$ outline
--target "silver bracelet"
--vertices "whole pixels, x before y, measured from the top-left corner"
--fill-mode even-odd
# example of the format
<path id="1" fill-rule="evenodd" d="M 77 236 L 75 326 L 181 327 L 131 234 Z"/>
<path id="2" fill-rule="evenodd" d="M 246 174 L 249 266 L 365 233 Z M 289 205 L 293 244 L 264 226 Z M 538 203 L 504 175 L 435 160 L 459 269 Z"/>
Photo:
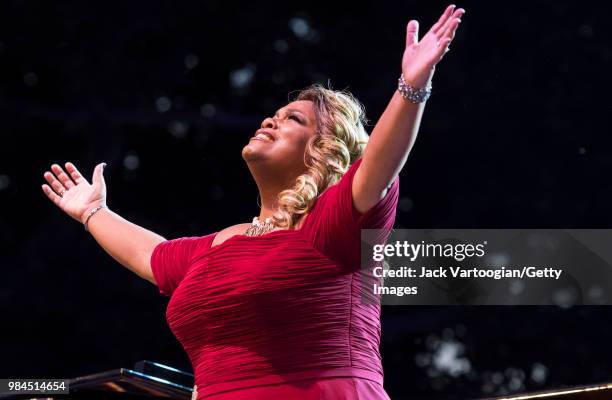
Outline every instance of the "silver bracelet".
<path id="1" fill-rule="evenodd" d="M 91 217 L 102 208 L 107 208 L 107 206 L 103 205 L 96 207 L 90 211 L 89 212 L 84 223 L 84 227 L 87 232 L 88 230 L 88 222 Z"/>
<path id="2" fill-rule="evenodd" d="M 431 94 L 432 88 L 431 84 L 424 88 L 416 88 L 406 83 L 404 78 L 402 73 L 398 81 L 398 90 L 402 97 L 410 102 L 415 104 L 425 102 L 429 98 Z"/>

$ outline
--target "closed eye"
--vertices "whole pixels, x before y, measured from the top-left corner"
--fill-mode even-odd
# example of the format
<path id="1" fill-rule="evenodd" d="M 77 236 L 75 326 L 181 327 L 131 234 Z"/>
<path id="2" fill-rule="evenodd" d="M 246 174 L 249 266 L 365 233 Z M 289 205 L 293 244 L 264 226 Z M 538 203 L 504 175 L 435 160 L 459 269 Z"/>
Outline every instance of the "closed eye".
<path id="1" fill-rule="evenodd" d="M 290 119 L 292 119 L 300 123 L 302 123 L 302 122 L 298 117 L 294 115 L 290 115 L 289 118 Z"/>

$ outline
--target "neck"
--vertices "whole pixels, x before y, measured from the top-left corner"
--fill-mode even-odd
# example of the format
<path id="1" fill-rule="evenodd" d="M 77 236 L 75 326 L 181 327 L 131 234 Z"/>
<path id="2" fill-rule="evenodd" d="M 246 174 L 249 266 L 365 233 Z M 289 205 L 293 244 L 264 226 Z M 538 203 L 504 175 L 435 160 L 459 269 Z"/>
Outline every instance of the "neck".
<path id="1" fill-rule="evenodd" d="M 261 205 L 259 215 L 258 217 L 261 222 L 263 222 L 268 218 L 272 218 L 276 210 L 276 202 L 277 196 L 280 191 L 274 194 L 270 193 L 266 194 L 262 194 L 261 189 L 259 194 L 261 201 Z"/>
<path id="2" fill-rule="evenodd" d="M 282 191 L 292 187 L 295 179 L 284 176 L 257 169 L 249 165 L 249 167 L 257 185 L 261 202 L 261 206 L 258 218 L 262 222 L 264 222 L 266 218 L 272 218 L 278 207 L 277 197 Z"/>

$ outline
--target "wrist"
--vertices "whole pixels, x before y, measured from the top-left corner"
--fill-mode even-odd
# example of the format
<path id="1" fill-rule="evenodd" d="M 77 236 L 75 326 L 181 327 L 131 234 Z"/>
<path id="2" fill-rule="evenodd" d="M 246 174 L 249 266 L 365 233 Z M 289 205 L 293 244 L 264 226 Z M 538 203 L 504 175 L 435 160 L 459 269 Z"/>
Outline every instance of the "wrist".
<path id="1" fill-rule="evenodd" d="M 431 94 L 432 89 L 431 84 L 421 87 L 416 87 L 406 82 L 404 75 L 402 74 L 398 80 L 398 86 L 397 90 L 404 100 L 414 104 L 424 103 L 428 100 Z"/>
<path id="2" fill-rule="evenodd" d="M 103 203 L 102 203 L 95 206 L 89 207 L 86 211 L 82 216 L 81 218 L 81 222 L 83 225 L 85 230 L 88 231 L 89 224 L 91 224 L 91 222 L 94 216 L 104 209 L 108 209 L 107 205 Z"/>
<path id="3" fill-rule="evenodd" d="M 407 70 L 403 70 L 402 72 L 405 82 L 409 85 L 416 88 L 423 88 L 430 87 L 435 70 L 435 65 L 429 70 L 418 72 Z"/>

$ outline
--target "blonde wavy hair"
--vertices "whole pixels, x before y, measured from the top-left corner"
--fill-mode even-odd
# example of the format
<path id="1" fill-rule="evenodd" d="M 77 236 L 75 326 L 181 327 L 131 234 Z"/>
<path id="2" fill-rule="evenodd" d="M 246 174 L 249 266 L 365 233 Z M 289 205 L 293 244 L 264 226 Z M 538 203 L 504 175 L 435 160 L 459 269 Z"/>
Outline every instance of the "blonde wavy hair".
<path id="1" fill-rule="evenodd" d="M 278 226 L 293 230 L 302 217 L 311 210 L 320 194 L 330 186 L 337 183 L 353 162 L 360 158 L 368 141 L 369 137 L 364 127 L 368 123 L 364 107 L 352 94 L 345 90 L 337 91 L 325 88 L 319 84 L 314 84 L 298 92 L 293 101 L 308 100 L 314 103 L 317 126 L 317 134 L 308 141 L 304 157 L 304 162 L 307 168 L 307 172 L 297 177 L 293 188 L 280 192 L 277 199 L 278 211 L 273 215 L 274 223 Z"/>

